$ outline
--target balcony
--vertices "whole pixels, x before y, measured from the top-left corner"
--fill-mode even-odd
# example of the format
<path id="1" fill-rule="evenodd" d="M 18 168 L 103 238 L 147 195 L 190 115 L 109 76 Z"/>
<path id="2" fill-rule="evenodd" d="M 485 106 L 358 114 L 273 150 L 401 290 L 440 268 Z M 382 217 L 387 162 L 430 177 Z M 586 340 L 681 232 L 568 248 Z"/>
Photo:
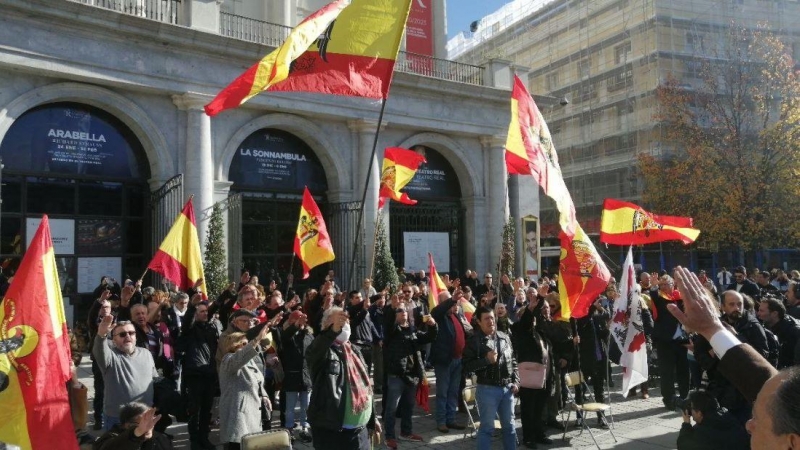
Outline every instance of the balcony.
<path id="1" fill-rule="evenodd" d="M 395 66 L 395 71 L 414 74 L 451 81 L 477 85 L 483 85 L 483 79 L 484 67 L 477 66 L 401 51 L 398 56 Z M 220 35 L 274 47 L 279 46 L 288 36 L 293 28 L 222 12 L 220 12 Z"/>
<path id="2" fill-rule="evenodd" d="M 181 10 L 181 0 L 68 0 L 74 2 L 98 7 L 149 19 L 172 24 L 179 24 L 179 13 Z"/>

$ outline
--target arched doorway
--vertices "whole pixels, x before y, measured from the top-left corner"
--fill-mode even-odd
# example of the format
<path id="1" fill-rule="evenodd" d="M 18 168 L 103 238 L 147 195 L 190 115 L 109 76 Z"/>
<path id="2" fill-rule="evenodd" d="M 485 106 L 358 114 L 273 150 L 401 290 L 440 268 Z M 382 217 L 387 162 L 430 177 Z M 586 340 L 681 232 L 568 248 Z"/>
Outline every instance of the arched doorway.
<path id="1" fill-rule="evenodd" d="M 306 185 L 324 212 L 328 187 L 325 170 L 317 156 L 308 144 L 294 134 L 276 128 L 263 128 L 252 133 L 242 141 L 232 159 L 227 178 L 232 184 L 231 193 L 242 195 L 241 238 L 241 267 L 235 269 L 246 270 L 259 277 L 261 285 L 267 285 L 270 279 L 284 279 L 292 266 L 293 245 L 303 190 Z M 312 272 L 313 279 L 322 278 L 323 267 Z M 299 263 L 295 261 L 293 273 L 298 280 L 300 273 Z"/>
<path id="2" fill-rule="evenodd" d="M 421 166 L 412 180 L 404 189 L 412 199 L 417 200 L 417 205 L 408 205 L 392 202 L 390 206 L 390 247 L 397 267 L 404 267 L 408 271 L 428 270 L 427 264 L 421 262 L 422 255 L 438 247 L 439 252 L 433 251 L 437 269 L 441 274 L 448 273 L 456 275 L 465 270 L 465 211 L 461 204 L 462 195 L 459 180 L 452 166 L 442 154 L 428 146 L 418 145 L 411 149 L 423 154 L 427 162 Z M 427 248 L 406 244 L 421 238 L 433 247 Z M 446 254 L 440 254 L 445 248 Z"/>
<path id="3" fill-rule="evenodd" d="M 63 297 L 76 308 L 75 317 L 82 317 L 81 313 L 94 299 L 92 293 L 99 283 L 101 276 L 109 276 L 122 283 L 125 277 L 136 278 L 150 259 L 148 216 L 150 166 L 141 144 L 132 131 L 115 116 L 99 108 L 75 102 L 54 102 L 27 110 L 11 125 L 0 144 L 0 156 L 3 160 L 2 215 L 0 222 L 0 257 L 4 271 L 8 276 L 13 273 L 43 214 L 49 215 Z M 74 310 L 67 305 L 65 309 L 69 319 Z"/>

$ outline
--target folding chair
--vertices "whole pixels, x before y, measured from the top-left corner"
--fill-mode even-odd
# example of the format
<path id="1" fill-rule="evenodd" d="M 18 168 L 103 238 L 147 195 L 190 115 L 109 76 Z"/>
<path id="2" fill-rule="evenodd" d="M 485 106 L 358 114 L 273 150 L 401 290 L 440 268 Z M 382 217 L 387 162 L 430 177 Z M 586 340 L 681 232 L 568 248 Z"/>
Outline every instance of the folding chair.
<path id="1" fill-rule="evenodd" d="M 610 405 L 605 403 L 591 403 L 577 404 L 575 397 L 571 389 L 582 384 L 588 392 L 588 386 L 585 382 L 583 375 L 580 371 L 565 374 L 565 380 L 569 398 L 561 414 L 561 419 L 564 426 L 562 441 L 566 441 L 566 434 L 568 430 L 570 418 L 573 411 L 576 412 L 576 418 L 579 413 L 582 417 L 581 424 L 581 435 L 584 430 L 588 431 L 595 445 L 600 449 L 599 445 L 596 438 L 606 434 L 610 434 L 616 443 L 617 441 L 612 427 L 609 423 L 606 416 L 606 411 L 610 410 Z M 595 434 L 587 424 L 587 413 L 595 413 L 599 415 L 601 420 L 609 425 L 609 430 Z M 568 415 L 564 421 L 564 411 Z"/>
<path id="2" fill-rule="evenodd" d="M 479 412 L 478 403 L 476 397 L 477 384 L 474 379 L 474 375 L 471 379 L 467 379 L 464 390 L 462 392 L 462 402 L 467 412 L 469 422 L 465 428 L 464 437 L 469 436 L 474 439 L 480 426 L 480 420 L 475 422 L 471 409 L 473 406 L 478 414 Z M 502 428 L 502 424 L 499 419 L 494 419 L 494 425 L 495 433 Z M 517 434 L 517 445 L 519 445 L 519 437 Z M 515 398 L 515 402 L 518 402 L 518 398 Z"/>
<path id="3" fill-rule="evenodd" d="M 291 432 L 285 428 L 278 429 L 270 430 L 252 433 L 243 436 L 241 440 L 241 446 L 242 450 L 292 450 Z"/>

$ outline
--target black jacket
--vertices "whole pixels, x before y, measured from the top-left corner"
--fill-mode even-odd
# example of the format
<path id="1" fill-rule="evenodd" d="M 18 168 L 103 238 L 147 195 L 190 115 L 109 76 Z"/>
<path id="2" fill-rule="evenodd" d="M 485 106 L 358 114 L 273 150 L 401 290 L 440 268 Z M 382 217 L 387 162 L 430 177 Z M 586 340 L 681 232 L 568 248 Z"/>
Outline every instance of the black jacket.
<path id="1" fill-rule="evenodd" d="M 770 329 L 778 339 L 780 344 L 780 349 L 778 365 L 778 369 L 792 366 L 800 363 L 800 346 L 796 346 L 800 337 L 800 321 L 788 315 L 787 315 Z"/>
<path id="2" fill-rule="evenodd" d="M 760 354 L 766 358 L 768 357 L 769 351 L 766 335 L 763 327 L 760 322 L 756 319 L 752 313 L 745 311 L 742 316 L 733 326 L 740 341 L 749 344 Z"/>
<path id="3" fill-rule="evenodd" d="M 349 315 L 350 319 L 351 332 L 350 341 L 357 344 L 362 345 L 372 344 L 378 337 L 378 333 L 373 324 L 368 309 L 364 309 L 364 302 L 357 305 L 349 305 L 346 309 Z"/>
<path id="4" fill-rule="evenodd" d="M 422 345 L 429 343 L 436 339 L 438 327 L 430 327 L 425 331 L 418 330 L 413 326 L 402 327 L 397 324 L 385 330 L 387 338 L 384 348 L 384 358 L 386 362 L 387 374 L 397 376 L 407 383 L 415 385 L 424 377 L 424 363 L 421 358 L 420 350 Z"/>
<path id="5" fill-rule="evenodd" d="M 474 335 L 466 343 L 463 356 L 463 373 L 468 374 L 474 372 L 477 376 L 477 383 L 495 386 L 505 386 L 509 383 L 519 384 L 519 374 L 516 359 L 514 355 L 512 342 L 507 334 L 497 331 L 495 339 L 491 339 L 476 327 Z M 497 364 L 490 364 L 486 357 L 490 350 L 498 349 L 499 345 Z"/>
<path id="6" fill-rule="evenodd" d="M 731 414 L 722 408 L 705 418 L 702 422 L 693 426 L 686 423 L 682 425 L 677 442 L 677 450 L 712 450 L 716 449 L 735 450 L 750 450 L 750 438 L 744 426 Z"/>
<path id="7" fill-rule="evenodd" d="M 196 322 L 194 318 L 196 310 L 195 306 L 190 306 L 182 320 L 182 332 L 178 341 L 177 349 L 181 356 L 182 368 L 182 375 L 188 377 L 195 376 L 210 377 L 216 379 L 217 373 L 215 359 L 219 338 L 222 332 L 220 323 L 213 319 L 206 322 Z"/>
<path id="8" fill-rule="evenodd" d="M 283 383 L 283 390 L 287 392 L 301 392 L 308 391 L 312 385 L 311 377 L 306 357 L 306 353 L 314 339 L 312 330 L 308 327 L 300 329 L 293 325 L 281 330 L 280 347 L 278 353 L 285 375 Z"/>
<path id="9" fill-rule="evenodd" d="M 755 299 L 760 298 L 760 290 L 757 284 L 749 279 L 744 279 L 742 287 L 738 292 L 742 294 L 746 294 Z M 725 290 L 730 290 L 737 291 L 736 286 L 737 286 L 735 281 L 728 285 Z"/>
<path id="10" fill-rule="evenodd" d="M 347 379 L 346 357 L 341 347 L 333 345 L 338 334 L 329 328 L 320 333 L 314 340 L 306 351 L 306 358 L 312 382 L 312 393 L 307 411 L 308 421 L 318 427 L 336 431 L 341 430 L 344 418 L 344 409 L 347 401 L 342 397 Z M 372 414 L 367 425 L 368 429 L 374 429 L 375 417 L 374 403 L 372 409 Z M 357 357 L 363 359 L 357 346 L 350 346 Z"/>
<path id="11" fill-rule="evenodd" d="M 529 362 L 544 363 L 544 356 L 547 355 L 547 367 L 546 384 L 545 389 L 551 393 L 555 376 L 554 363 L 554 359 L 552 351 L 552 346 L 546 336 L 542 331 L 544 323 L 542 317 L 536 317 L 538 324 L 534 327 L 533 323 L 535 315 L 530 309 L 526 308 L 519 320 L 512 325 L 512 340 L 516 358 L 518 363 Z"/>
<path id="12" fill-rule="evenodd" d="M 173 449 L 172 441 L 164 434 L 154 431 L 152 437 L 146 440 L 142 437 L 137 438 L 134 434 L 134 428 L 124 429 L 121 425 L 117 425 L 101 436 L 98 440 L 93 443 L 93 450 L 169 450 Z"/>
<path id="13" fill-rule="evenodd" d="M 667 308 L 667 304 L 674 303 L 683 311 L 683 304 L 682 300 L 674 301 L 669 301 L 661 297 L 657 289 L 651 291 L 650 295 L 655 312 L 654 317 L 654 324 L 652 336 L 653 341 L 669 342 L 673 340 L 679 323 L 675 317 L 671 314 Z"/>

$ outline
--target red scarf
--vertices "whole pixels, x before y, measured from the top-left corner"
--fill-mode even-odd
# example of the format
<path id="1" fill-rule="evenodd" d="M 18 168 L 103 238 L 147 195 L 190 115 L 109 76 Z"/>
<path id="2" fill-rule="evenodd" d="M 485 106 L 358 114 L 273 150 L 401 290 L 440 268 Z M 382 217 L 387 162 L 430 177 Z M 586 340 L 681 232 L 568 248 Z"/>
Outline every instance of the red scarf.
<path id="1" fill-rule="evenodd" d="M 346 360 L 347 372 L 347 378 L 350 388 L 352 408 L 353 413 L 357 414 L 364 411 L 367 406 L 371 392 L 371 387 L 370 378 L 362 359 L 356 356 L 349 341 L 341 344 Z"/>
<path id="2" fill-rule="evenodd" d="M 658 292 L 659 297 L 663 299 L 668 302 L 674 302 L 682 300 L 679 292 L 676 288 L 670 295 L 665 295 L 660 289 Z M 651 308 L 651 312 L 654 321 L 658 319 L 658 310 L 653 302 L 653 307 Z"/>

